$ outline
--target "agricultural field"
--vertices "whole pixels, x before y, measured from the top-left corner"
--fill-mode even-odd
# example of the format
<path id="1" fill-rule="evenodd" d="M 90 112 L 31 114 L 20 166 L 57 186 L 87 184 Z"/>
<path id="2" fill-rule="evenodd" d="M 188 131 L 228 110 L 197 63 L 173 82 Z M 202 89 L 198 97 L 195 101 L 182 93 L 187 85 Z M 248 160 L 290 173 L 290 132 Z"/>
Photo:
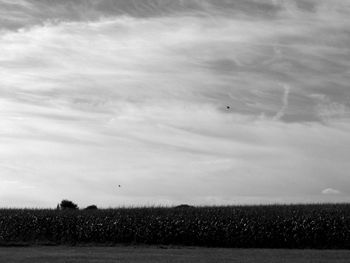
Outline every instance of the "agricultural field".
<path id="1" fill-rule="evenodd" d="M 115 247 L 69 247 L 59 246 L 57 247 L 33 247 L 17 248 L 19 247 L 4 248 L 0 250 L 0 261 L 8 263 L 28 262 L 43 263 L 56 263 L 60 262 L 71 263 L 113 263 L 117 262 L 126 263 L 165 263 L 186 263 L 190 262 L 203 263 L 271 263 L 308 263 L 312 262 L 323 263 L 348 263 L 350 256 L 350 250 L 296 250 L 274 249 L 245 249 L 211 248 L 186 247 L 161 249 L 156 247 L 145 247 L 141 246 L 133 247 L 123 247 L 119 246 Z"/>
<path id="2" fill-rule="evenodd" d="M 87 210 L 58 210 L 4 209 L 0 210 L 0 245 L 4 246 L 21 245 L 109 245 L 125 244 L 194 246 L 211 247 L 246 248 L 288 248 L 345 249 L 350 249 L 350 204 L 324 204 L 322 205 L 285 205 L 251 206 L 203 207 L 175 208 L 158 207 Z"/>

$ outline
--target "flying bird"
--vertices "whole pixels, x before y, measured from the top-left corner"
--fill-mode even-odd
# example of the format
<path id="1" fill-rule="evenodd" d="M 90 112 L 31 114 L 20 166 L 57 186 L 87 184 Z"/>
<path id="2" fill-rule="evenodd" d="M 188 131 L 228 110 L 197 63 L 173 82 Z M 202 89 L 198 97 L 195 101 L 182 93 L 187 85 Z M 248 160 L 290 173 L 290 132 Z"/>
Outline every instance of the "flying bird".
<path id="1" fill-rule="evenodd" d="M 226 109 L 230 109 L 230 106 L 226 106 Z"/>

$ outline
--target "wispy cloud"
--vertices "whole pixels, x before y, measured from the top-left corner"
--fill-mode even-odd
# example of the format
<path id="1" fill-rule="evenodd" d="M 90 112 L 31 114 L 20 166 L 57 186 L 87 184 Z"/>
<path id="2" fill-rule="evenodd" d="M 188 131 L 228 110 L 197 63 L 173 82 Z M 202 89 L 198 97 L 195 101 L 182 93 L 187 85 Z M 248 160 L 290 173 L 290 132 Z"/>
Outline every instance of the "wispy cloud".
<path id="1" fill-rule="evenodd" d="M 273 119 L 278 120 L 279 120 L 284 116 L 286 109 L 287 111 L 288 105 L 288 98 L 290 90 L 290 89 L 288 85 L 283 85 L 284 92 L 283 93 L 282 101 L 283 105 L 273 118 Z"/>
<path id="2" fill-rule="evenodd" d="M 349 106 L 349 50 L 350 38 L 346 32 L 349 25 L 349 1 L 235 1 L 145 1 L 56 1 L 52 7 L 47 1 L 23 1 L 13 2 L 0 0 L 3 20 L 0 36 L 0 118 L 0 164 L 1 180 L 15 180 L 26 185 L 36 185 L 36 191 L 22 191 L 18 188 L 3 189 L 0 197 L 7 200 L 30 200 L 35 205 L 45 194 L 47 201 L 43 205 L 53 204 L 63 196 L 87 203 L 97 201 L 104 205 L 145 200 L 179 200 L 185 197 L 200 204 L 200 200 L 231 200 L 232 193 L 246 200 L 253 196 L 268 200 L 290 196 L 323 195 L 318 192 L 327 185 L 338 187 L 350 183 L 347 174 L 350 139 Z M 116 192 L 113 184 L 124 184 L 122 192 Z"/>
<path id="3" fill-rule="evenodd" d="M 342 193 L 339 191 L 339 190 L 331 188 L 327 188 L 323 190 L 322 193 L 322 194 L 329 195 L 337 195 Z"/>

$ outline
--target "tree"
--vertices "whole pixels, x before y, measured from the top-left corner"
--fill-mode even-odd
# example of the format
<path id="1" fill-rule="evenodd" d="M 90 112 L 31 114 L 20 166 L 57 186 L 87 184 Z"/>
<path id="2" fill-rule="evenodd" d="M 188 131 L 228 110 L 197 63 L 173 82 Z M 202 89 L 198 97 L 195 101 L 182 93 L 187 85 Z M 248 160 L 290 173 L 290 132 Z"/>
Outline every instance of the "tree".
<path id="1" fill-rule="evenodd" d="M 97 210 L 98 209 L 96 205 L 90 205 L 86 207 L 85 210 Z"/>
<path id="2" fill-rule="evenodd" d="M 64 210 L 66 209 L 70 209 L 74 210 L 79 208 L 78 207 L 77 204 L 73 203 L 72 201 L 66 200 L 62 200 L 60 204 L 60 209 Z"/>

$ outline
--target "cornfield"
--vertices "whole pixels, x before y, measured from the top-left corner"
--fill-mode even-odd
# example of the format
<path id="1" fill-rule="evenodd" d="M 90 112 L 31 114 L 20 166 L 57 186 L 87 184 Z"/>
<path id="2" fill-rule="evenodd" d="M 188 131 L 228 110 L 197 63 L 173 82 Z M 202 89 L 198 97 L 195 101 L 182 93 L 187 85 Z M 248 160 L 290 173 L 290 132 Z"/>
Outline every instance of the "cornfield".
<path id="1" fill-rule="evenodd" d="M 196 246 L 262 248 L 350 248 L 350 204 L 326 204 L 322 205 L 289 205 L 245 206 L 209 207 L 173 208 L 160 207 L 105 209 L 92 211 L 84 210 L 4 209 L 0 209 L 0 245 L 19 244 L 68 244 L 72 245 L 81 244 L 144 244 L 185 245 Z"/>

